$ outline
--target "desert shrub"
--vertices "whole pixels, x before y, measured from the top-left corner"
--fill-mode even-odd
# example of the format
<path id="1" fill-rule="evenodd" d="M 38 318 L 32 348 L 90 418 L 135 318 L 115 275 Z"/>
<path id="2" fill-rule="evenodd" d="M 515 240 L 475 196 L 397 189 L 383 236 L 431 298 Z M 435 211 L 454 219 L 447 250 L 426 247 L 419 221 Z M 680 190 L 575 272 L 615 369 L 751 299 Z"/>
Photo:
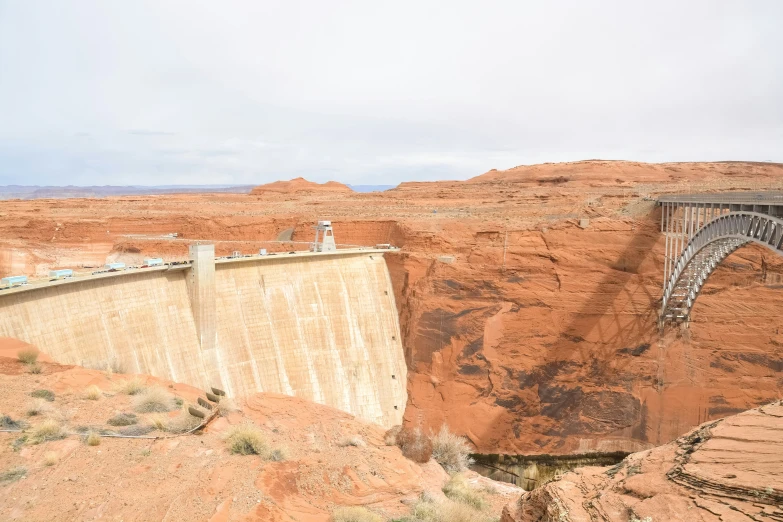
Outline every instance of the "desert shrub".
<path id="1" fill-rule="evenodd" d="M 401 449 L 404 456 L 418 463 L 424 463 L 428 462 L 432 454 L 432 443 L 429 438 L 424 435 L 419 427 L 413 428 L 405 427 L 401 429 L 396 438 L 396 444 Z"/>
<path id="2" fill-rule="evenodd" d="M 0 474 L 0 483 L 13 482 L 19 480 L 25 476 L 28 470 L 24 467 L 16 467 L 1 473 Z"/>
<path id="3" fill-rule="evenodd" d="M 221 416 L 226 416 L 232 412 L 237 411 L 237 409 L 232 400 L 223 396 L 218 404 L 212 406 L 217 410 L 217 413 Z"/>
<path id="4" fill-rule="evenodd" d="M 450 499 L 456 502 L 466 504 L 477 510 L 483 510 L 486 506 L 486 502 L 482 495 L 470 486 L 464 476 L 460 474 L 456 474 L 446 483 L 442 489 L 444 494 Z"/>
<path id="5" fill-rule="evenodd" d="M 32 364 L 36 363 L 39 353 L 37 350 L 30 348 L 24 349 L 19 351 L 17 355 L 19 361 L 25 364 Z"/>
<path id="6" fill-rule="evenodd" d="M 59 455 L 55 452 L 48 452 L 44 455 L 44 458 L 43 462 L 45 466 L 52 466 L 56 464 L 59 460 Z"/>
<path id="7" fill-rule="evenodd" d="M 119 434 L 123 435 L 132 436 L 141 436 L 146 435 L 155 430 L 155 427 L 151 425 L 132 425 L 118 430 Z"/>
<path id="8" fill-rule="evenodd" d="M 18 430 L 24 428 L 24 423 L 21 421 L 17 421 L 13 420 L 10 416 L 6 415 L 2 415 L 0 418 L 0 429 L 14 430 Z"/>
<path id="9" fill-rule="evenodd" d="M 37 398 L 28 405 L 25 412 L 27 416 L 36 416 L 48 413 L 53 409 L 45 399 Z"/>
<path id="10" fill-rule="evenodd" d="M 194 429 L 200 425 L 203 419 L 194 416 L 189 413 L 187 404 L 183 404 L 182 411 L 178 416 L 168 420 L 165 424 L 166 431 L 173 433 L 185 433 Z"/>
<path id="11" fill-rule="evenodd" d="M 260 429 L 254 425 L 247 423 L 231 427 L 225 437 L 226 443 L 231 453 L 245 455 L 255 454 L 263 457 L 267 456 L 269 449 L 264 436 Z"/>
<path id="12" fill-rule="evenodd" d="M 40 364 L 36 362 L 28 365 L 27 368 L 28 373 L 33 374 L 41 374 L 43 370 Z"/>
<path id="13" fill-rule="evenodd" d="M 332 522 L 384 522 L 382 517 L 370 511 L 363 507 L 354 506 L 352 507 L 339 507 L 333 511 L 331 519 Z"/>
<path id="14" fill-rule="evenodd" d="M 51 419 L 47 419 L 32 428 L 29 434 L 28 441 L 31 444 L 38 444 L 47 441 L 62 439 L 66 436 L 60 424 L 55 420 Z"/>
<path id="15" fill-rule="evenodd" d="M 449 473 L 456 473 L 466 469 L 474 462 L 470 457 L 470 446 L 465 438 L 454 434 L 449 431 L 448 427 L 444 424 L 436 435 L 431 437 L 432 445 L 432 457 Z"/>
<path id="16" fill-rule="evenodd" d="M 113 426 L 127 426 L 135 424 L 138 422 L 138 418 L 135 414 L 131 413 L 120 413 L 107 420 L 106 424 Z"/>
<path id="17" fill-rule="evenodd" d="M 384 441 L 387 446 L 395 446 L 397 443 L 397 437 L 402 428 L 402 425 L 396 425 L 389 429 L 384 435 Z"/>
<path id="18" fill-rule="evenodd" d="M 84 398 L 91 400 L 99 400 L 103 395 L 101 389 L 96 385 L 91 385 L 85 390 L 84 394 Z"/>
<path id="19" fill-rule="evenodd" d="M 55 399 L 55 395 L 52 391 L 44 389 L 39 389 L 30 393 L 31 397 L 44 399 L 49 402 L 53 402 Z"/>
<path id="20" fill-rule="evenodd" d="M 283 448 L 275 448 L 270 451 L 267 456 L 266 459 L 273 462 L 278 462 L 286 460 L 288 457 L 287 449 Z"/>
<path id="21" fill-rule="evenodd" d="M 175 408 L 172 394 L 162 388 L 157 386 L 153 386 L 144 390 L 133 398 L 133 406 L 135 411 L 140 413 L 161 412 L 168 412 Z"/>
<path id="22" fill-rule="evenodd" d="M 338 446 L 343 447 L 351 446 L 358 447 L 363 447 L 367 445 L 362 438 L 357 435 L 352 436 L 344 438 L 338 443 Z"/>
<path id="23" fill-rule="evenodd" d="M 497 520 L 486 514 L 480 512 L 466 504 L 449 500 L 439 501 L 424 496 L 413 505 L 410 516 L 402 518 L 400 522 L 489 522 Z"/>
<path id="24" fill-rule="evenodd" d="M 160 431 L 167 431 L 168 423 L 168 416 L 160 414 L 156 414 L 148 417 L 148 420 L 154 428 Z"/>
<path id="25" fill-rule="evenodd" d="M 143 380 L 138 377 L 134 377 L 134 378 L 122 381 L 117 383 L 115 387 L 118 393 L 122 393 L 128 395 L 136 395 L 142 392 L 147 388 Z"/>
<path id="26" fill-rule="evenodd" d="M 89 431 L 84 437 L 84 441 L 87 445 L 92 446 L 96 446 L 100 444 L 101 440 L 101 435 L 94 431 Z"/>

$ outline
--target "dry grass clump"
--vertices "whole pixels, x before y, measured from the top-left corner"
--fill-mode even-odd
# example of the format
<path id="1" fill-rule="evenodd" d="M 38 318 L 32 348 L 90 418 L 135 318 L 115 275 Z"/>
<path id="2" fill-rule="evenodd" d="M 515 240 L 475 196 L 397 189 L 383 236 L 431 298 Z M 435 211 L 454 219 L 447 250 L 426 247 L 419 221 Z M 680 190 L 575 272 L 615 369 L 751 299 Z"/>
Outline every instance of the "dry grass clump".
<path id="1" fill-rule="evenodd" d="M 217 410 L 217 414 L 224 417 L 233 412 L 238 411 L 238 409 L 235 405 L 232 400 L 222 396 L 220 402 L 212 406 Z"/>
<path id="2" fill-rule="evenodd" d="M 175 407 L 173 395 L 164 389 L 158 386 L 154 386 L 144 390 L 135 396 L 133 402 L 134 411 L 141 413 L 162 412 L 172 411 Z"/>
<path id="3" fill-rule="evenodd" d="M 154 428 L 160 431 L 167 431 L 168 425 L 168 416 L 160 414 L 156 414 L 148 417 L 148 420 Z"/>
<path id="4" fill-rule="evenodd" d="M 39 389 L 30 393 L 31 397 L 44 399 L 49 402 L 53 402 L 55 399 L 55 395 L 52 391 L 44 389 Z"/>
<path id="5" fill-rule="evenodd" d="M 84 394 L 84 398 L 91 400 L 98 400 L 103 397 L 103 393 L 100 388 L 96 385 L 91 385 L 85 390 Z"/>
<path id="6" fill-rule="evenodd" d="M 27 348 L 19 351 L 17 355 L 19 361 L 25 364 L 31 365 L 37 362 L 39 354 L 38 350 Z"/>
<path id="7" fill-rule="evenodd" d="M 122 393 L 128 395 L 136 395 L 142 392 L 146 389 L 146 385 L 142 379 L 138 377 L 134 377 L 134 378 L 118 382 L 115 386 L 117 392 Z"/>
<path id="8" fill-rule="evenodd" d="M 45 466 L 51 466 L 55 465 L 59 461 L 59 457 L 57 453 L 55 452 L 47 452 L 44 456 L 44 458 L 43 462 Z"/>
<path id="9" fill-rule="evenodd" d="M 487 505 L 486 501 L 480 493 L 469 485 L 464 475 L 456 474 L 446 483 L 442 489 L 443 493 L 450 499 L 456 502 L 468 505 L 477 510 L 483 510 Z"/>
<path id="10" fill-rule="evenodd" d="M 28 365 L 27 368 L 28 373 L 33 374 L 41 374 L 43 370 L 41 366 L 41 365 L 36 362 Z"/>
<path id="11" fill-rule="evenodd" d="M 0 474 L 0 483 L 7 483 L 14 482 L 21 479 L 26 475 L 27 471 L 26 467 L 16 467 L 1 473 Z"/>
<path id="12" fill-rule="evenodd" d="M 473 462 L 470 456 L 471 448 L 465 438 L 454 434 L 449 431 L 448 427 L 444 424 L 436 435 L 431 437 L 432 445 L 432 456 L 444 469 L 447 473 L 457 473 L 468 468 Z"/>
<path id="13" fill-rule="evenodd" d="M 345 447 L 349 446 L 358 447 L 362 447 L 366 446 L 365 441 L 358 435 L 354 435 L 354 436 L 343 438 L 338 444 L 339 447 Z"/>
<path id="14" fill-rule="evenodd" d="M 96 446 L 100 444 L 101 438 L 100 434 L 94 431 L 90 431 L 85 435 L 84 440 L 85 443 L 90 446 Z"/>
<path id="15" fill-rule="evenodd" d="M 106 421 L 107 424 L 113 426 L 127 426 L 135 424 L 138 422 L 138 418 L 135 414 L 131 413 L 120 413 Z"/>
<path id="16" fill-rule="evenodd" d="M 231 453 L 235 454 L 248 455 L 254 454 L 266 457 L 269 452 L 269 448 L 263 434 L 257 426 L 247 423 L 231 427 L 225 437 L 226 443 Z"/>
<path id="17" fill-rule="evenodd" d="M 55 419 L 47 419 L 32 428 L 27 439 L 30 444 L 38 444 L 47 441 L 62 439 L 66 436 L 60 424 Z"/>
<path id="18" fill-rule="evenodd" d="M 499 519 L 493 517 L 487 513 L 483 513 L 470 505 L 448 499 L 441 501 L 433 498 L 425 493 L 421 497 L 412 507 L 411 514 L 398 520 L 398 522 L 495 522 Z"/>
<path id="19" fill-rule="evenodd" d="M 397 437 L 402 428 L 402 425 L 396 425 L 391 428 L 385 432 L 384 437 L 384 441 L 387 446 L 395 446 L 397 443 Z"/>
<path id="20" fill-rule="evenodd" d="M 118 430 L 119 434 L 129 436 L 142 436 L 146 435 L 150 433 L 156 429 L 153 425 L 132 425 Z"/>
<path id="21" fill-rule="evenodd" d="M 429 461 L 432 454 L 433 445 L 430 439 L 423 434 L 420 428 L 411 428 L 405 427 L 400 430 L 396 438 L 396 444 L 401 449 L 404 456 L 418 463 L 425 463 Z"/>
<path id="22" fill-rule="evenodd" d="M 45 399 L 37 398 L 33 402 L 29 404 L 26 410 L 26 416 L 36 416 L 48 413 L 52 411 L 52 406 Z"/>
<path id="23" fill-rule="evenodd" d="M 200 425 L 202 421 L 202 419 L 195 417 L 188 412 L 188 406 L 183 403 L 182 412 L 177 416 L 172 419 L 168 419 L 165 421 L 165 430 L 171 433 L 185 433 L 194 429 Z M 157 423 L 153 424 L 157 427 Z"/>
<path id="24" fill-rule="evenodd" d="M 384 522 L 384 519 L 380 516 L 370 511 L 363 507 L 355 506 L 351 507 L 340 507 L 334 510 L 331 517 L 331 522 Z"/>

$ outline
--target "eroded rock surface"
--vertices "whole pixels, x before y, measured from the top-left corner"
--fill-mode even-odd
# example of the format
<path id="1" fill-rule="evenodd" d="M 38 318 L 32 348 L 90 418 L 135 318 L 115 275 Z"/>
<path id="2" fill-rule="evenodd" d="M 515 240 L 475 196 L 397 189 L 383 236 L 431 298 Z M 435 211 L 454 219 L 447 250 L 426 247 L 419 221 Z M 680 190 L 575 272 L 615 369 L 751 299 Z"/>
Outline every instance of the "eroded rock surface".
<path id="1" fill-rule="evenodd" d="M 565 475 L 560 479 L 524 495 L 504 510 L 502 522 L 625 522 L 629 521 L 704 522 L 726 522 L 783 521 L 783 403 L 777 402 L 719 420 L 706 423 L 673 442 L 654 449 L 630 455 L 618 466 L 580 468 Z"/>

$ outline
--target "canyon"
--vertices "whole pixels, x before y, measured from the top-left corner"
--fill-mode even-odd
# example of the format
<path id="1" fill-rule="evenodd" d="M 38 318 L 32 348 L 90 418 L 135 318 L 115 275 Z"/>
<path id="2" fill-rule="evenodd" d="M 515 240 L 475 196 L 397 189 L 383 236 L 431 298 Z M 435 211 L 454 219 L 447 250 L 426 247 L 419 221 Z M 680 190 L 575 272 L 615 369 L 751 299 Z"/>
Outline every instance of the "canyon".
<path id="1" fill-rule="evenodd" d="M 99 266 L 110 260 L 139 265 L 145 256 L 186 261 L 188 244 L 198 240 L 214 242 L 217 255 L 254 251 L 287 252 L 313 240 L 312 226 L 320 219 L 332 219 L 338 244 L 369 246 L 389 242 L 401 251 L 383 256 L 399 320 L 401 349 L 407 368 L 407 403 L 404 408 L 404 424 L 434 431 L 444 424 L 469 439 L 479 454 L 568 455 L 641 451 L 673 440 L 698 425 L 778 399 L 783 382 L 783 339 L 776 320 L 783 305 L 783 261 L 754 246 L 745 247 L 732 254 L 711 277 L 696 303 L 690 328 L 659 331 L 656 323 L 662 284 L 663 242 L 655 199 L 658 195 L 691 192 L 783 189 L 783 165 L 736 162 L 652 164 L 595 160 L 494 170 L 465 182 L 406 183 L 385 192 L 353 193 L 333 184 L 323 188 L 299 182 L 254 189 L 253 194 L 193 194 L 4 202 L 0 212 L 0 273 L 43 277 L 50 268 Z"/>

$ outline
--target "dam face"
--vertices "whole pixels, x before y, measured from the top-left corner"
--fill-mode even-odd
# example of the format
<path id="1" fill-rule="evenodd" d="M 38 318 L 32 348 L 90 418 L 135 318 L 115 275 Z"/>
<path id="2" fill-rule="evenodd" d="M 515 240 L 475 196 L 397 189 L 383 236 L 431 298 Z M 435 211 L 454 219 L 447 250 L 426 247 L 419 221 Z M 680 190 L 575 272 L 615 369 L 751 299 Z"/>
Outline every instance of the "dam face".
<path id="1" fill-rule="evenodd" d="M 407 372 L 391 282 L 382 251 L 360 251 L 288 255 L 214 262 L 214 251 L 192 252 L 193 265 L 180 269 L 141 271 L 42 286 L 0 295 L 0 336 L 14 337 L 35 345 L 59 363 L 101 367 L 114 360 L 122 362 L 130 372 L 144 373 L 204 388 L 212 386 L 224 389 L 230 397 L 262 391 L 284 393 L 326 404 L 387 427 L 401 422 L 407 398 Z"/>

